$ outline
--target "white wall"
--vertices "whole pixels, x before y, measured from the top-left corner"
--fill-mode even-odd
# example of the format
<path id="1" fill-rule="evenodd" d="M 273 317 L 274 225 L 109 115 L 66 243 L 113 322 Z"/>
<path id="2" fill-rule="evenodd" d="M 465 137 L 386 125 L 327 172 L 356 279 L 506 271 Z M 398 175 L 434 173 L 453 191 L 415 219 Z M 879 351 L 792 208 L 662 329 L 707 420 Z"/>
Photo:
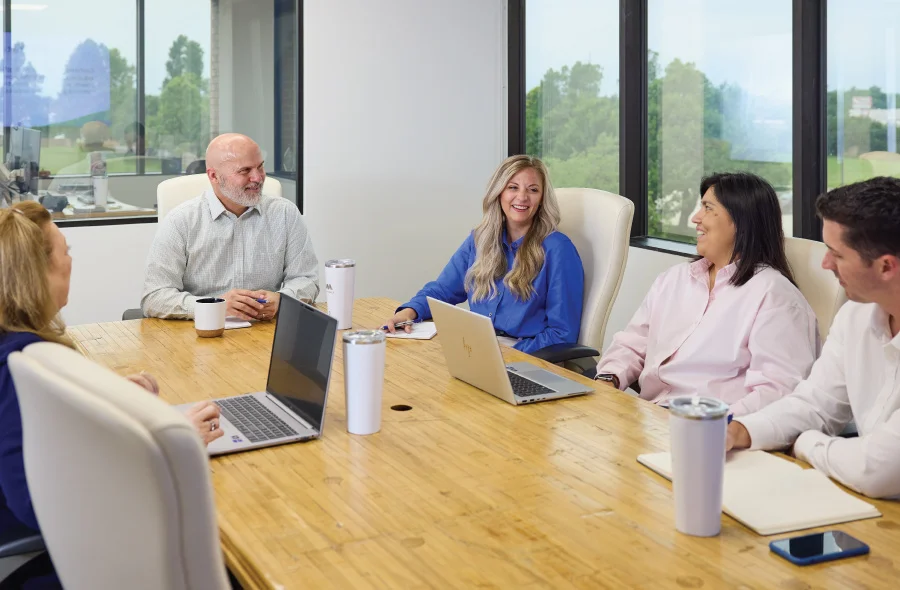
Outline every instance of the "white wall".
<path id="1" fill-rule="evenodd" d="M 332 0 L 304 3 L 304 210 L 321 262 L 333 257 L 357 259 L 357 296 L 382 296 L 405 300 L 436 275 L 481 217 L 481 200 L 490 175 L 505 155 L 505 16 L 503 0 L 455 0 L 451 2 L 422 2 L 418 0 Z"/>
<path id="2" fill-rule="evenodd" d="M 603 346 L 604 351 L 611 342 L 614 335 L 626 327 L 631 318 L 640 305 L 656 277 L 664 271 L 677 264 L 689 261 L 689 257 L 665 253 L 641 248 L 631 247 L 629 251 L 628 259 L 621 286 L 612 310 L 606 329 Z"/>
<path id="3" fill-rule="evenodd" d="M 141 224 L 63 228 L 62 232 L 70 246 L 73 263 L 69 301 L 62 314 L 67 325 L 120 320 L 124 309 L 140 307 L 140 299 L 147 254 L 157 227 L 156 223 Z"/>

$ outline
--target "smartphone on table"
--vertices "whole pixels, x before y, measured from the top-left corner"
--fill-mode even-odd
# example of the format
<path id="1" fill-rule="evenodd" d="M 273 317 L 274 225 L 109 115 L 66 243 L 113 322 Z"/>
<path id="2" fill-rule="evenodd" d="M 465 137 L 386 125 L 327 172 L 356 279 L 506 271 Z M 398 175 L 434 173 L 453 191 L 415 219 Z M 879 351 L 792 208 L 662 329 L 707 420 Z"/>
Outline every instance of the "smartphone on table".
<path id="1" fill-rule="evenodd" d="M 783 539 L 770 542 L 770 549 L 780 556 L 797 565 L 809 565 L 849 557 L 868 554 L 869 549 L 868 545 L 846 533 L 839 531 L 830 531 Z"/>

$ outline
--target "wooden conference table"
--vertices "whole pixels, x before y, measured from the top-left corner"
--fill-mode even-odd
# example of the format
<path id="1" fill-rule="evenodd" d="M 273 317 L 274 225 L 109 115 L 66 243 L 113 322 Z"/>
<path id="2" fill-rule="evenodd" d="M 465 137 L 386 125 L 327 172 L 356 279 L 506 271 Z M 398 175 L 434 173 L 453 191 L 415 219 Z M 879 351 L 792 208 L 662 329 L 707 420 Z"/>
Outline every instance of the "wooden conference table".
<path id="1" fill-rule="evenodd" d="M 667 412 L 599 383 L 593 395 L 517 408 L 449 377 L 438 341 L 388 340 L 382 431 L 367 437 L 346 433 L 341 346 L 339 337 L 322 440 L 225 456 L 211 461 L 222 543 L 228 565 L 246 588 L 561 588 L 893 588 L 900 577 L 900 506 L 891 502 L 875 502 L 885 517 L 836 526 L 871 545 L 871 556 L 800 568 L 770 553 L 768 541 L 725 515 L 721 536 L 705 540 L 676 533 L 671 484 L 635 462 L 637 454 L 668 449 Z M 227 331 L 223 339 L 197 339 L 190 321 L 137 320 L 72 327 L 70 331 L 90 357 L 122 374 L 145 370 L 158 377 L 165 400 L 180 403 L 264 389 L 274 324 Z M 397 304 L 385 299 L 365 299 L 355 304 L 354 327 L 378 327 Z M 509 362 L 532 358 L 511 349 L 503 349 Z M 413 407 L 406 412 L 389 409 L 401 404 Z"/>

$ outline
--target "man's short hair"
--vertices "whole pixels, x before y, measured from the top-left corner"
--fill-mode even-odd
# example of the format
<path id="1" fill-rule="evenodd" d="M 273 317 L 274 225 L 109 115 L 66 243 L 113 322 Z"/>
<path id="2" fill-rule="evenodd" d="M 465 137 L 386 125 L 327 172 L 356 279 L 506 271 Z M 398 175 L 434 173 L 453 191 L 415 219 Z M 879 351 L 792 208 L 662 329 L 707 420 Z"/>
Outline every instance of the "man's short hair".
<path id="1" fill-rule="evenodd" d="M 832 221 L 846 227 L 843 240 L 866 260 L 870 261 L 880 256 L 888 254 L 900 257 L 900 179 L 888 177 L 878 177 L 837 188 L 820 196 L 816 203 L 817 214 L 824 220 Z"/>

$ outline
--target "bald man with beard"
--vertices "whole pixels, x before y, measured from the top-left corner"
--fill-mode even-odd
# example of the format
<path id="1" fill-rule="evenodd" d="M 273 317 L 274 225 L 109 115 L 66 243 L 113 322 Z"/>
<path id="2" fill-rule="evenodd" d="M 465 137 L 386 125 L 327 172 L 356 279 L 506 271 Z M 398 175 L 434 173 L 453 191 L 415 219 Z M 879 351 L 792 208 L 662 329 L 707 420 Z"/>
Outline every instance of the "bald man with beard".
<path id="1" fill-rule="evenodd" d="M 297 299 L 314 300 L 319 293 L 317 260 L 307 228 L 297 207 L 286 199 L 263 195 L 265 176 L 263 156 L 259 147 L 251 138 L 238 134 L 225 134 L 217 137 L 209 144 L 206 154 L 207 174 L 213 189 L 176 207 L 161 221 L 149 254 L 141 305 L 144 316 L 174 319 L 186 319 L 194 317 L 194 306 L 197 299 L 214 296 L 227 300 L 227 315 L 247 320 L 272 320 L 278 312 L 281 292 Z"/>

